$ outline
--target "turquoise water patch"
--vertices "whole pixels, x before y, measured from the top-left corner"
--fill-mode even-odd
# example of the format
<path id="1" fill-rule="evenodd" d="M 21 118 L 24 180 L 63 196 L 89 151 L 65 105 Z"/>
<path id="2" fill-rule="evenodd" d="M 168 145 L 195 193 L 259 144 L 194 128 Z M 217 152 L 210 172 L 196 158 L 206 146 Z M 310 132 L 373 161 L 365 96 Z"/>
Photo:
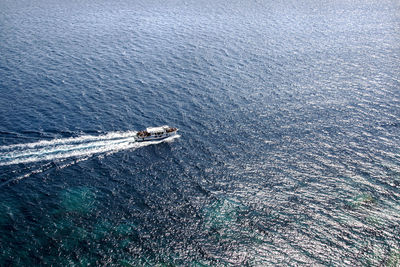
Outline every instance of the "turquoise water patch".
<path id="1" fill-rule="evenodd" d="M 62 223 L 60 228 L 65 234 L 62 235 L 63 237 L 60 245 L 62 250 L 64 250 L 68 252 L 74 251 L 80 248 L 81 243 L 85 243 L 87 240 L 89 236 L 89 231 L 85 228 L 73 223 L 64 222 L 64 223 L 63 225 Z"/>
<path id="2" fill-rule="evenodd" d="M 64 213 L 65 216 L 59 216 L 56 221 L 47 227 L 53 229 L 46 235 L 47 241 L 54 240 L 53 248 L 58 254 L 47 255 L 42 261 L 48 265 L 57 265 L 61 262 L 63 266 L 96 266 L 105 262 L 118 263 L 125 266 L 131 262 L 134 262 L 130 248 L 137 242 L 136 229 L 136 225 L 129 222 L 125 222 L 118 224 L 111 223 L 108 219 L 101 220 L 97 223 L 92 220 L 92 224 L 88 221 L 84 222 L 78 218 L 71 218 L 68 213 Z M 62 262 L 57 260 L 58 257 L 63 257 Z M 138 266 L 136 263 L 132 266 Z"/>
<path id="3" fill-rule="evenodd" d="M 123 238 L 129 237 L 129 236 L 138 234 L 137 233 L 137 225 L 133 223 L 128 222 L 115 225 L 111 224 L 109 220 L 103 220 L 96 224 L 93 228 L 92 236 L 97 240 L 105 238 L 111 236 Z"/>
<path id="4" fill-rule="evenodd" d="M 120 266 L 124 266 L 128 267 L 133 266 L 142 266 L 151 267 L 156 266 L 160 267 L 169 266 L 186 266 L 201 267 L 212 266 L 196 261 L 194 261 L 189 264 L 189 262 L 187 265 L 183 264 L 183 258 L 176 258 L 176 256 L 168 255 L 158 255 L 148 256 L 144 255 L 138 258 L 126 259 L 119 260 L 118 263 Z"/>
<path id="5" fill-rule="evenodd" d="M 392 251 L 392 252 L 389 257 L 389 258 L 385 263 L 386 266 L 389 267 L 395 267 L 400 266 L 400 250 L 396 251 Z"/>
<path id="6" fill-rule="evenodd" d="M 93 227 L 92 235 L 95 240 L 97 240 L 102 239 L 111 234 L 112 225 L 109 221 L 105 220 L 103 220 L 99 222 Z"/>
<path id="7" fill-rule="evenodd" d="M 363 193 L 358 195 L 349 202 L 350 206 L 354 208 L 362 207 L 366 207 L 371 206 L 377 203 L 377 200 L 369 193 Z"/>
<path id="8" fill-rule="evenodd" d="M 115 227 L 115 233 L 119 234 L 120 235 L 125 236 L 136 232 L 137 225 L 133 223 L 122 223 Z"/>
<path id="9" fill-rule="evenodd" d="M 232 200 L 226 199 L 219 199 L 214 202 L 208 206 L 204 210 L 204 217 L 205 215 L 204 227 L 209 229 L 211 228 L 218 229 L 223 228 L 228 230 L 230 226 L 236 222 L 238 218 L 238 212 L 244 207 L 240 203 Z"/>
<path id="10" fill-rule="evenodd" d="M 384 219 L 380 218 L 376 216 L 369 216 L 367 217 L 366 218 L 366 222 L 371 225 L 376 227 L 380 227 L 385 225 L 385 223 Z"/>
<path id="11" fill-rule="evenodd" d="M 259 237 L 256 231 L 249 226 L 246 218 L 249 214 L 249 208 L 238 201 L 227 198 L 222 198 L 214 201 L 203 209 L 203 219 L 204 217 L 203 227 L 204 231 L 208 232 L 210 239 L 207 241 L 218 244 L 219 249 L 223 249 L 224 253 L 219 252 L 224 255 L 211 264 L 214 265 L 254 265 L 255 263 L 256 255 L 248 252 L 247 248 L 255 246 L 263 242 Z M 210 254 L 214 253 L 214 248 L 208 249 L 208 243 L 204 247 L 205 251 Z M 201 262 L 197 262 L 198 266 L 208 266 Z"/>
<path id="12" fill-rule="evenodd" d="M 8 201 L 1 201 L 0 204 L 0 225 L 4 225 L 12 221 L 18 211 L 18 205 L 15 203 Z"/>
<path id="13" fill-rule="evenodd" d="M 61 193 L 61 205 L 67 212 L 71 212 L 83 214 L 91 212 L 94 208 L 96 199 L 95 198 L 95 194 L 91 188 L 86 187 L 82 186 L 82 187 L 69 188 Z"/>

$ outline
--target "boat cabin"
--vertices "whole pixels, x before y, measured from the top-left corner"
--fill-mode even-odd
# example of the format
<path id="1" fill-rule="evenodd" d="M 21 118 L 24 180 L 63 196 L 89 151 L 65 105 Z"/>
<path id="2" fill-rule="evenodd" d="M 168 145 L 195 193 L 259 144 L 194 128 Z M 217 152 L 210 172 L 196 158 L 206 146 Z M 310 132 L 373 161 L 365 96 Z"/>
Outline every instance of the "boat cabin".
<path id="1" fill-rule="evenodd" d="M 140 138 L 149 140 L 152 139 L 158 139 L 169 136 L 175 134 L 178 129 L 176 128 L 170 127 L 166 125 L 165 126 L 157 127 L 150 127 L 143 131 L 138 132 L 137 135 Z"/>

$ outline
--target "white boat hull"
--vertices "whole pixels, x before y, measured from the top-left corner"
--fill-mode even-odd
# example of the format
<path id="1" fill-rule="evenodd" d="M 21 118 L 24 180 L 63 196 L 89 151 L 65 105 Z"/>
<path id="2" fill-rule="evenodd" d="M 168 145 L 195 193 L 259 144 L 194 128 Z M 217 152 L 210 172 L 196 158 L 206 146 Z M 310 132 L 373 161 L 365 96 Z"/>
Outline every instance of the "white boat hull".
<path id="1" fill-rule="evenodd" d="M 153 136 L 145 137 L 139 138 L 141 137 L 135 137 L 135 138 L 137 142 L 152 141 L 162 140 L 172 136 L 176 135 L 176 132 L 172 133 L 169 133 L 165 135 L 161 136 Z"/>
<path id="2" fill-rule="evenodd" d="M 135 137 L 136 141 L 140 142 L 162 140 L 175 135 L 178 130 L 177 128 L 170 127 L 166 125 L 159 127 L 151 127 L 137 133 Z"/>

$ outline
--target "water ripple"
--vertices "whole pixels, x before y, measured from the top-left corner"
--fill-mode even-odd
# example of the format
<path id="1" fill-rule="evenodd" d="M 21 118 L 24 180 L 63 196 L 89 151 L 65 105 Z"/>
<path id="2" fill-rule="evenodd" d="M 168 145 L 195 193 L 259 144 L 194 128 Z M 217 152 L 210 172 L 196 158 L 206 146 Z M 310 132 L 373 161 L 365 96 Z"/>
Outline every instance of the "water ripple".
<path id="1" fill-rule="evenodd" d="M 116 265 L 133 266 L 174 265 L 247 266 L 284 265 L 377 265 L 397 266 L 400 261 L 400 205 L 400 131 L 399 56 L 398 4 L 391 1 L 333 1 L 325 3 L 314 1 L 184 1 L 125 1 L 101 2 L 75 1 L 59 2 L 18 0 L 4 1 L 0 4 L 0 155 L 0 237 L 0 265 Z M 142 146 L 132 141 L 134 130 L 164 124 L 177 126 L 183 135 L 178 142 Z"/>

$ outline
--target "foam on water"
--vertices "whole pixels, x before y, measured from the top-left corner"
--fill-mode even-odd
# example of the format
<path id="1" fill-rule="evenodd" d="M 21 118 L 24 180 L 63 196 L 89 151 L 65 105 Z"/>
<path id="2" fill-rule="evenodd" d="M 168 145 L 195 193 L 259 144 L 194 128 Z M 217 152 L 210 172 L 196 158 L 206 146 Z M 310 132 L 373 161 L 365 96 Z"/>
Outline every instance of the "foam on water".
<path id="1" fill-rule="evenodd" d="M 27 164 L 37 162 L 52 161 L 49 163 L 44 163 L 38 168 L 31 170 L 24 174 L 5 181 L 0 184 L 0 188 L 8 184 L 22 180 L 34 174 L 41 173 L 49 169 L 53 166 L 52 162 L 57 161 L 57 167 L 60 169 L 67 167 L 82 161 L 86 160 L 95 155 L 110 155 L 119 151 L 143 147 L 164 142 L 171 142 L 175 139 L 180 137 L 180 135 L 175 135 L 162 140 L 142 142 L 136 142 L 133 136 L 137 132 L 131 131 L 126 132 L 113 132 L 99 136 L 94 136 L 88 135 L 72 138 L 56 139 L 48 141 L 44 140 L 33 143 L 9 145 L 0 147 L 0 166 L 5 166 L 19 164 Z"/>
<path id="2" fill-rule="evenodd" d="M 135 149 L 149 145 L 169 141 L 179 137 L 179 134 L 162 140 L 137 143 L 134 137 L 136 132 L 132 131 L 128 131 L 126 132 L 113 132 L 99 136 L 95 136 L 87 135 L 74 138 L 56 139 L 47 141 L 39 141 L 34 143 L 10 145 L 11 146 L 0 146 L 0 166 L 43 161 L 50 161 L 74 157 L 77 158 L 89 157 L 95 154 L 108 153 L 106 154 L 128 149 Z"/>

